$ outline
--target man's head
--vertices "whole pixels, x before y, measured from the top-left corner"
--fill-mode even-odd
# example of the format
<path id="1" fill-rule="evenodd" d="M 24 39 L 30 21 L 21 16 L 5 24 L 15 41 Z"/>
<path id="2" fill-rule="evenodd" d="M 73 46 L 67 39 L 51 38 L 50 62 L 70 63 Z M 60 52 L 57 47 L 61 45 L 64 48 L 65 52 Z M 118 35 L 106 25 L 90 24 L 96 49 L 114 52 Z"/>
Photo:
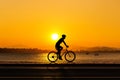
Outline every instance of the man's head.
<path id="1" fill-rule="evenodd" d="M 63 33 L 62 38 L 64 38 L 65 40 L 66 35 L 64 34 Z"/>

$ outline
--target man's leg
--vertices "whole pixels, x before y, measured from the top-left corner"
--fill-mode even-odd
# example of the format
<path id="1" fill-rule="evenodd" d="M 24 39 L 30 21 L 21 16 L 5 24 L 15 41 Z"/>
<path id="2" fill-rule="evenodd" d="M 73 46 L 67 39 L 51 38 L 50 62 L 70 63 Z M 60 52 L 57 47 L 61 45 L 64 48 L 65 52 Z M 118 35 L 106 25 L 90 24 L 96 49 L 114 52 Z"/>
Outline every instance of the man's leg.
<path id="1" fill-rule="evenodd" d="M 59 59 L 62 60 L 62 58 L 60 54 L 61 54 L 61 50 L 64 48 L 60 46 L 58 52 Z"/>

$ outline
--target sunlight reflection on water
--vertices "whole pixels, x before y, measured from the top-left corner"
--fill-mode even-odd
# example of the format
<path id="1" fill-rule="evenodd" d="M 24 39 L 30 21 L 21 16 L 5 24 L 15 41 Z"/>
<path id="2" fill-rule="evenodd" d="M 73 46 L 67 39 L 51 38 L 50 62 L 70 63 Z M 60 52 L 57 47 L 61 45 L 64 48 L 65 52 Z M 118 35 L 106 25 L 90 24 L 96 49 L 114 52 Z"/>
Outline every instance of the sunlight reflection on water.
<path id="1" fill-rule="evenodd" d="M 110 64 L 108 63 L 113 64 L 120 64 L 120 53 L 88 53 L 90 54 L 82 53 L 76 53 L 76 58 L 74 62 L 71 63 L 74 64 L 72 63 L 77 64 L 84 64 L 88 63 L 97 64 Z M 25 64 L 29 63 L 33 63 L 33 64 L 37 63 L 44 64 L 48 64 L 50 63 L 47 58 L 47 54 L 49 53 L 34 53 L 36 54 L 30 53 L 31 54 L 27 53 L 22 53 L 18 54 L 12 53 L 0 53 L 0 63 L 27 63 Z M 63 55 L 63 60 L 61 60 L 63 61 L 59 60 L 55 63 L 62 64 L 69 64 L 64 58 L 64 57 Z"/>

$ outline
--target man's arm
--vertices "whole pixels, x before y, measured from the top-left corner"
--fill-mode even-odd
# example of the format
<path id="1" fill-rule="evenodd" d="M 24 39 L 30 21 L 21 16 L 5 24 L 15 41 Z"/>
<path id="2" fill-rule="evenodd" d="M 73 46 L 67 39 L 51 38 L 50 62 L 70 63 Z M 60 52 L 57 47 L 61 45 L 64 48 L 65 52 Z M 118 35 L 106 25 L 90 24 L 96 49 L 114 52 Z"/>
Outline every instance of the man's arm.
<path id="1" fill-rule="evenodd" d="M 68 44 L 67 46 L 64 40 L 63 43 L 64 43 L 67 48 L 68 46 Z"/>

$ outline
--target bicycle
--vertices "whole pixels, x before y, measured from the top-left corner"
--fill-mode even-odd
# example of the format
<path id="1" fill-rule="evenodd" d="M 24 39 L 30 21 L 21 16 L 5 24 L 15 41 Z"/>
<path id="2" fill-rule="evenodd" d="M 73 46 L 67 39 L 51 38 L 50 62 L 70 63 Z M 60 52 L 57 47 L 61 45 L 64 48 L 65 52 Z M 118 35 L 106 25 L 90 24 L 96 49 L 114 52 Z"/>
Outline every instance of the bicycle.
<path id="1" fill-rule="evenodd" d="M 66 61 L 71 62 L 73 62 L 75 60 L 76 56 L 74 52 L 72 51 L 67 50 L 67 49 L 66 47 L 65 52 L 62 53 L 61 57 L 64 55 Z M 47 56 L 48 60 L 51 62 L 56 62 L 58 59 L 59 58 L 57 52 L 55 51 L 50 51 Z"/>

